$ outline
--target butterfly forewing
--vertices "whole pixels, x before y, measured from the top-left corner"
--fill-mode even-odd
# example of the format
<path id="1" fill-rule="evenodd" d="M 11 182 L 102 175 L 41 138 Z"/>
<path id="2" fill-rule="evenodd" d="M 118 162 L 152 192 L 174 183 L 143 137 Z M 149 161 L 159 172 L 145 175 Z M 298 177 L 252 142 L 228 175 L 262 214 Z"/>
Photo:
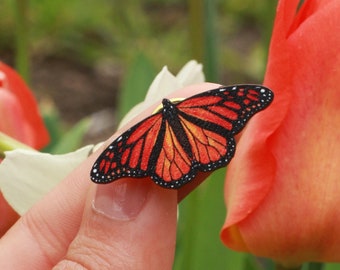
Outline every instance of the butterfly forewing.
<path id="1" fill-rule="evenodd" d="M 97 183 L 107 183 L 122 177 L 151 177 L 158 185 L 169 188 L 178 188 L 190 181 L 195 177 L 198 171 L 211 171 L 227 165 L 234 155 L 236 145 L 234 135 L 240 132 L 247 122 L 254 114 L 268 106 L 273 98 L 273 94 L 269 89 L 259 85 L 238 85 L 234 86 L 223 87 L 198 94 L 177 103 L 164 99 L 162 109 L 155 114 L 145 119 L 125 132 L 112 143 L 98 158 L 91 172 L 91 180 Z"/>
<path id="2" fill-rule="evenodd" d="M 210 123 L 212 127 L 218 125 L 228 130 L 235 135 L 244 127 L 246 123 L 254 114 L 268 106 L 271 102 L 273 98 L 273 93 L 269 89 L 259 85 L 235 85 L 212 90 L 196 95 L 181 102 L 176 106 L 190 117 L 196 118 L 199 114 L 198 120 Z"/>
<path id="3" fill-rule="evenodd" d="M 149 175 L 148 169 L 150 161 L 150 156 L 154 147 L 155 139 L 158 135 L 162 120 L 161 113 L 156 114 L 151 116 L 129 129 L 111 143 L 98 158 L 93 167 L 91 173 L 91 180 L 97 183 L 108 183 L 113 181 L 122 177 L 144 177 Z"/>

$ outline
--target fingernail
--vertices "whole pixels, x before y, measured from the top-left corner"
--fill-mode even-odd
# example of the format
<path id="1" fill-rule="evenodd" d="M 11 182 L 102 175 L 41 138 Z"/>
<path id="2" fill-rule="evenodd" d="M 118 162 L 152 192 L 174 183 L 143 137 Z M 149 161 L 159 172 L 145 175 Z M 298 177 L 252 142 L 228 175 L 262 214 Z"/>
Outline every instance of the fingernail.
<path id="1" fill-rule="evenodd" d="M 116 220 L 130 220 L 136 218 L 143 208 L 145 204 L 149 190 L 151 189 L 151 184 L 147 182 L 149 179 L 121 179 L 117 181 L 109 184 L 102 185 L 98 185 L 97 188 L 95 198 L 93 202 L 93 206 L 94 210 Z"/>

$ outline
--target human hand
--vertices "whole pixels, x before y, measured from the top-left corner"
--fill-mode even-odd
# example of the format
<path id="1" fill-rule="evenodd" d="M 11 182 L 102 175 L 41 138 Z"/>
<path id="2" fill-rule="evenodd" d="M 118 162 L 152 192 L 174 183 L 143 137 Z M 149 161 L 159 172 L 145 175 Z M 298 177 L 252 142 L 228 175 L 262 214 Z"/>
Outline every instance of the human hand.
<path id="1" fill-rule="evenodd" d="M 149 269 L 171 269 L 174 257 L 176 234 L 177 210 L 177 201 L 183 198 L 194 187 L 190 183 L 178 191 L 164 189 L 157 186 L 149 179 L 123 179 L 107 185 L 96 185 L 90 182 L 89 173 L 92 165 L 103 148 L 86 160 L 52 191 L 20 218 L 0 240 L 0 269 Z M 185 97 L 219 86 L 212 84 L 203 84 L 195 87 L 191 86 L 176 92 L 174 95 Z M 153 112 L 154 107 L 139 116 L 139 120 Z M 197 185 L 199 181 L 194 181 L 193 185 Z M 112 141 L 112 137 L 106 144 Z"/>

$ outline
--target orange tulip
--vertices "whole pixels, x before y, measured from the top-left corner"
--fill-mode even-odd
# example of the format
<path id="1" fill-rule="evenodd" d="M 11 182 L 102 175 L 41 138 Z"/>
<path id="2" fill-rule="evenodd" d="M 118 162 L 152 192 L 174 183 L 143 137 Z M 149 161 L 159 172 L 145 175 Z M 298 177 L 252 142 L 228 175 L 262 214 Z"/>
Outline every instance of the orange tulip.
<path id="1" fill-rule="evenodd" d="M 29 89 L 24 82 L 16 72 L 8 66 L 1 62 L 0 63 L 0 114 L 1 118 L 0 125 L 0 131 L 21 142 L 34 148 L 39 149 L 46 145 L 49 140 L 49 136 L 38 111 L 37 103 Z"/>
<path id="2" fill-rule="evenodd" d="M 225 188 L 225 199 L 228 210 L 226 220 L 221 233 L 221 238 L 226 245 L 235 250 L 249 252 L 258 256 L 269 257 L 287 266 L 293 266 L 308 261 L 325 261 L 340 262 L 340 36 L 340 26 L 338 19 L 340 12 L 340 0 L 306 0 L 297 12 L 298 0 L 280 0 L 275 21 L 264 84 L 275 91 L 275 99 L 269 108 L 255 116 L 250 122 L 240 139 L 235 156 L 228 169 Z"/>

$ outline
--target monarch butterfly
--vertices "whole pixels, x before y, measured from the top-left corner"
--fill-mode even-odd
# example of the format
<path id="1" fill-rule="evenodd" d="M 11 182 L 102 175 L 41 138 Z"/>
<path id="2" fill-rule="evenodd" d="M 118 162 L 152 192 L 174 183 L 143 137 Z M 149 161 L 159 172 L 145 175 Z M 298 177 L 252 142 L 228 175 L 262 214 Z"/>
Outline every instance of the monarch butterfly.
<path id="1" fill-rule="evenodd" d="M 150 177 L 157 184 L 165 188 L 179 188 L 193 179 L 199 171 L 212 171 L 228 164 L 234 155 L 236 146 L 234 136 L 241 131 L 249 119 L 256 113 L 267 107 L 273 101 L 273 91 L 261 85 L 235 85 L 222 87 L 197 94 L 181 101 L 172 101 L 168 99 L 163 99 L 161 108 L 155 113 L 133 126 L 117 138 L 103 151 L 94 164 L 91 173 L 91 180 L 96 183 L 108 183 L 123 177 Z"/>

